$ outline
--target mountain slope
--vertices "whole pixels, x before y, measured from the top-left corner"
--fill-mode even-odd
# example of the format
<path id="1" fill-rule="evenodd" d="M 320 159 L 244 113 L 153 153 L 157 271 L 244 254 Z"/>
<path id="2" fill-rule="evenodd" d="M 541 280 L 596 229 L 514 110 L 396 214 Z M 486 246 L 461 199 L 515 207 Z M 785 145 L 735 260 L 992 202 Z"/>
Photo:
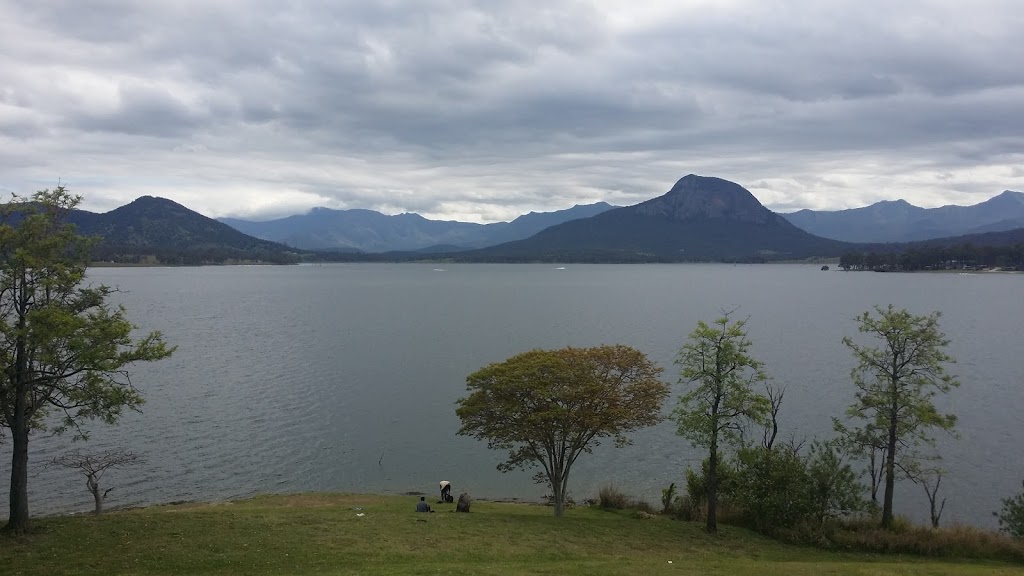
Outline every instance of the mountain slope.
<path id="1" fill-rule="evenodd" d="M 991 199 L 972 206 L 959 206 L 951 205 L 930 209 L 914 206 L 903 200 L 879 202 L 866 207 L 837 211 L 820 211 L 805 210 L 781 215 L 795 225 L 815 235 L 850 242 L 906 242 L 978 233 L 1008 230 L 1024 226 L 1024 192 L 1005 191 Z"/>
<path id="2" fill-rule="evenodd" d="M 307 250 L 342 250 L 372 252 L 415 251 L 443 245 L 451 249 L 463 249 L 487 246 L 528 237 L 547 227 L 567 221 L 592 216 L 613 207 L 602 202 L 548 213 L 529 213 L 509 222 L 486 224 L 430 220 L 412 213 L 389 216 L 370 210 L 355 209 L 339 210 L 316 208 L 308 213 L 265 222 L 256 222 L 222 217 L 220 221 L 246 234 Z"/>
<path id="3" fill-rule="evenodd" d="M 252 237 L 167 199 L 145 196 L 107 213 L 98 214 L 79 210 L 72 211 L 67 219 L 76 225 L 81 234 L 101 236 L 103 240 L 95 254 L 97 258 L 124 261 L 154 257 L 162 262 L 181 263 L 198 263 L 234 260 L 249 260 L 275 262 L 290 262 L 295 260 L 294 251 L 286 246 Z"/>
<path id="4" fill-rule="evenodd" d="M 815 256 L 837 256 L 847 248 L 844 243 L 812 236 L 766 208 L 746 189 L 730 181 L 691 174 L 681 179 L 663 196 L 632 206 L 610 210 L 589 218 L 567 222 L 547 229 L 527 239 L 462 254 L 465 260 L 527 261 L 751 261 L 805 258 Z"/>

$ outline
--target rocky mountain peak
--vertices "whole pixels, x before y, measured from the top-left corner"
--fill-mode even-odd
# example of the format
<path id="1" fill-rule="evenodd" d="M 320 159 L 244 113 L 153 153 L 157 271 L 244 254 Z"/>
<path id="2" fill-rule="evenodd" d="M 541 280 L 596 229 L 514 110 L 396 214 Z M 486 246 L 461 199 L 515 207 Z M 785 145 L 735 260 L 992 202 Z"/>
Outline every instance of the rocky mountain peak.
<path id="1" fill-rule="evenodd" d="M 691 174 L 679 179 L 669 192 L 662 196 L 642 203 L 633 208 L 637 213 L 649 216 L 661 216 L 680 221 L 712 219 L 724 219 L 736 221 L 763 224 L 776 219 L 776 215 L 763 206 L 749 191 L 737 184 L 720 178 L 706 177 Z"/>

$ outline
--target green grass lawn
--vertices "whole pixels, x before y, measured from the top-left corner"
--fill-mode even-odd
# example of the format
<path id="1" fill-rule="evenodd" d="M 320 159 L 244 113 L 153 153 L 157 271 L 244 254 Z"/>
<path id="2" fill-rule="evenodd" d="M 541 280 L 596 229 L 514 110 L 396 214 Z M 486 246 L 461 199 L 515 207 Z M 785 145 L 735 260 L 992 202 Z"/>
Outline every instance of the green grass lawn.
<path id="1" fill-rule="evenodd" d="M 718 536 L 706 535 L 699 524 L 661 518 L 637 519 L 631 513 L 582 508 L 569 510 L 564 518 L 554 519 L 551 507 L 476 501 L 470 514 L 455 514 L 453 505 L 435 505 L 436 514 L 413 513 L 417 497 L 311 494 L 261 497 L 232 503 L 169 506 L 114 512 L 98 517 L 89 515 L 36 519 L 34 534 L 27 538 L 0 537 L 0 571 L 1 575 L 114 574 L 485 574 L 669 574 L 810 575 L 833 574 L 884 575 L 1024 574 L 1024 567 L 994 562 L 937 560 L 900 556 L 841 553 L 785 545 L 738 528 L 723 526 Z"/>

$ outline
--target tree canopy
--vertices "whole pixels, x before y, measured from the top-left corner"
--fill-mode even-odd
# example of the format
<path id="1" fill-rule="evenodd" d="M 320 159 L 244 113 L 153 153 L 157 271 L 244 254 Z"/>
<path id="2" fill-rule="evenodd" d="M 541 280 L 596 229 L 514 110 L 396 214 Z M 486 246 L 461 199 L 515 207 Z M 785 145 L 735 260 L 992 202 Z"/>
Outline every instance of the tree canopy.
<path id="1" fill-rule="evenodd" d="M 622 345 L 587 348 L 566 348 L 554 350 L 532 350 L 485 367 L 467 377 L 468 396 L 459 399 L 456 412 L 462 423 L 459 434 L 487 441 L 489 449 L 508 450 L 507 459 L 497 467 L 503 471 L 540 466 L 544 470 L 537 475 L 538 481 L 550 484 L 555 505 L 555 516 L 562 516 L 565 506 L 570 469 L 580 455 L 591 451 L 602 439 L 611 437 L 620 446 L 629 443 L 626 433 L 655 424 L 661 419 L 660 410 L 670 388 L 657 378 L 661 372 L 641 351 Z"/>
<path id="2" fill-rule="evenodd" d="M 86 285 L 86 268 L 95 239 L 78 235 L 74 226 L 66 223 L 63 217 L 81 201 L 61 186 L 0 205 L 0 370 L 0 424 L 10 431 L 13 444 L 8 530 L 21 534 L 29 530 L 27 486 L 28 443 L 31 432 L 45 430 L 47 423 L 56 423 L 51 430 L 57 434 L 72 428 L 78 438 L 86 435 L 80 424 L 89 418 L 114 423 L 125 408 L 135 409 L 144 401 L 131 381 L 127 367 L 135 362 L 156 360 L 169 356 L 173 351 L 156 331 L 136 340 L 132 338 L 133 324 L 127 320 L 124 308 L 109 305 L 110 287 Z"/>
<path id="3" fill-rule="evenodd" d="M 738 444 L 746 425 L 750 423 L 764 423 L 771 410 L 771 402 L 764 396 L 754 391 L 754 385 L 768 380 L 761 363 L 748 355 L 751 343 L 746 334 L 745 320 L 731 321 L 727 312 L 710 326 L 701 320 L 677 355 L 676 364 L 681 367 L 680 381 L 692 386 L 681 398 L 673 413 L 678 425 L 677 433 L 686 438 L 696 447 L 706 447 L 708 451 L 707 498 L 707 530 L 714 533 L 717 529 L 718 480 L 721 442 Z"/>
<path id="4" fill-rule="evenodd" d="M 956 423 L 956 415 L 941 413 L 934 403 L 935 397 L 960 385 L 957 379 L 946 371 L 945 365 L 955 361 L 944 351 L 949 342 L 939 327 L 940 312 L 919 316 L 890 305 L 886 308 L 875 307 L 874 313 L 865 312 L 857 317 L 859 332 L 871 335 L 878 343 L 877 347 L 859 343 L 848 337 L 842 341 L 852 352 L 857 363 L 850 373 L 856 389 L 856 399 L 847 410 L 847 416 L 858 424 L 849 427 L 836 419 L 836 430 L 845 435 L 848 443 L 861 446 L 871 454 L 872 464 L 877 453 L 882 464 L 877 470 L 884 487 L 881 522 L 885 528 L 892 525 L 894 483 L 898 473 L 917 470 L 921 447 L 934 445 L 933 429 L 952 431 Z"/>

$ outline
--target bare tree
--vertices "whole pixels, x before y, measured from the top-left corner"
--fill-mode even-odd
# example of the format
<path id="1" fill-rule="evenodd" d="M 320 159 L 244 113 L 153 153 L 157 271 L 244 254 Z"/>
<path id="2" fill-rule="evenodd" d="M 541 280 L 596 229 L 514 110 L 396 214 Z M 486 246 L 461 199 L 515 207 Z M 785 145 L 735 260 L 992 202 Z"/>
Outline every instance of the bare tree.
<path id="1" fill-rule="evenodd" d="M 54 458 L 51 464 L 81 471 L 86 477 L 86 486 L 95 499 L 95 514 L 100 515 L 103 509 L 103 501 L 113 488 L 108 488 L 101 492 L 99 481 L 107 470 L 135 465 L 144 461 L 142 456 L 133 452 L 122 450 L 110 450 L 98 453 L 83 453 L 79 449 Z"/>
<path id="2" fill-rule="evenodd" d="M 769 400 L 770 406 L 768 415 L 769 419 L 763 430 L 762 446 L 767 449 L 772 449 L 778 434 L 778 416 L 784 397 L 786 389 L 784 386 L 775 387 L 770 381 L 766 385 L 766 396 Z"/>
<path id="3" fill-rule="evenodd" d="M 938 528 L 942 513 L 944 509 L 946 501 L 945 497 L 938 501 L 937 496 L 943 477 L 944 472 L 941 468 L 932 466 L 926 468 L 916 467 L 903 470 L 909 479 L 916 484 L 921 485 L 925 491 L 929 501 L 930 509 L 930 520 L 933 528 Z"/>

